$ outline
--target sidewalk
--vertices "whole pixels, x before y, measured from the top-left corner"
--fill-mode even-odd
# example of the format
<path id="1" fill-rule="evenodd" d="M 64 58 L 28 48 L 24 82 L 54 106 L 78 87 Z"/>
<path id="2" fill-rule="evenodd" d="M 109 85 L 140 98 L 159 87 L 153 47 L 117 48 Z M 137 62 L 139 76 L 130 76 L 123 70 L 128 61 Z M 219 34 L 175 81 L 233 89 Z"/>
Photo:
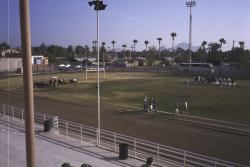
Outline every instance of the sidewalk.
<path id="1" fill-rule="evenodd" d="M 36 167 L 59 167 L 65 162 L 69 163 L 75 167 L 80 167 L 84 163 L 91 165 L 93 167 L 135 167 L 139 167 L 144 163 L 140 161 L 130 158 L 126 160 L 119 160 L 118 154 L 102 149 L 98 148 L 94 145 L 86 143 L 81 143 L 74 139 L 50 132 L 44 133 L 42 127 L 35 125 L 36 135 L 35 139 L 36 151 Z M 11 167 L 22 167 L 26 166 L 25 141 L 24 126 L 24 122 L 17 120 L 10 119 L 7 117 L 0 117 L 0 166 Z"/>

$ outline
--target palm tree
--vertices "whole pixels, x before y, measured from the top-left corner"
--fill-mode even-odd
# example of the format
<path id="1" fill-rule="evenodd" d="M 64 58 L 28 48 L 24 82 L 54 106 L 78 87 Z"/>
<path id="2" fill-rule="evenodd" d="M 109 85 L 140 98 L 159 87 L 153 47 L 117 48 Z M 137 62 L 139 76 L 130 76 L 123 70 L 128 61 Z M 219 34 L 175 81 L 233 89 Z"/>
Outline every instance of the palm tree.
<path id="1" fill-rule="evenodd" d="M 139 41 L 135 39 L 133 40 L 134 46 L 134 53 L 135 51 L 135 47 L 138 42 Z"/>
<path id="2" fill-rule="evenodd" d="M 126 60 L 126 52 L 125 51 L 127 46 L 128 45 L 124 44 L 121 46 L 123 47 L 123 51 L 125 56 L 124 57 Z"/>
<path id="3" fill-rule="evenodd" d="M 173 32 L 170 34 L 172 38 L 172 51 L 173 53 L 174 45 L 174 38 L 178 35 L 174 32 Z"/>
<path id="4" fill-rule="evenodd" d="M 92 46 L 93 50 L 93 56 L 94 56 L 97 48 L 96 44 L 97 46 L 97 41 L 92 41 L 93 47 Z"/>
<path id="5" fill-rule="evenodd" d="M 161 44 L 160 46 L 162 39 L 163 41 L 163 39 L 159 37 L 160 38 L 157 38 L 159 45 L 159 53 L 160 55 L 160 50 Z"/>
<path id="6" fill-rule="evenodd" d="M 117 41 L 112 40 L 111 42 L 113 47 L 113 58 L 114 56 L 114 46 L 116 42 Z"/>
<path id="7" fill-rule="evenodd" d="M 207 45 L 207 41 L 203 41 L 201 45 L 204 50 L 206 45 Z"/>
<path id="8" fill-rule="evenodd" d="M 207 45 L 207 41 L 202 41 L 201 47 L 202 47 L 205 53 L 206 57 L 206 63 L 207 61 L 207 57 L 206 50 L 205 46 Z M 201 57 L 202 57 L 202 56 L 201 55 Z"/>
<path id="9" fill-rule="evenodd" d="M 147 51 L 149 42 L 147 39 L 145 42 L 144 42 L 146 47 L 146 51 Z"/>
<path id="10" fill-rule="evenodd" d="M 139 41 L 135 39 L 133 40 L 134 48 L 134 55 L 136 51 L 135 48 L 135 47 L 138 42 Z"/>
<path id="11" fill-rule="evenodd" d="M 220 49 L 222 53 L 222 45 L 225 44 L 226 44 L 226 40 L 224 38 L 220 38 L 222 39 L 219 39 L 220 45 Z M 219 69 L 219 73 L 221 73 L 221 65 L 222 59 L 221 61 L 222 57 L 221 54 L 222 54 L 221 52 L 220 57 L 220 62 Z"/>
<path id="12" fill-rule="evenodd" d="M 102 47 L 103 47 L 107 44 L 104 42 L 101 43 Z"/>
<path id="13" fill-rule="evenodd" d="M 225 44 L 226 44 L 226 40 L 223 38 L 219 39 L 219 40 L 221 48 L 222 51 L 222 45 Z"/>
<path id="14" fill-rule="evenodd" d="M 241 49 L 244 49 L 244 45 L 245 43 L 246 42 L 242 41 L 237 42 L 239 43 Z"/>
<path id="15" fill-rule="evenodd" d="M 106 43 L 104 42 L 101 43 L 102 47 L 102 51 L 103 59 L 103 64 L 104 62 L 104 58 L 105 46 Z"/>

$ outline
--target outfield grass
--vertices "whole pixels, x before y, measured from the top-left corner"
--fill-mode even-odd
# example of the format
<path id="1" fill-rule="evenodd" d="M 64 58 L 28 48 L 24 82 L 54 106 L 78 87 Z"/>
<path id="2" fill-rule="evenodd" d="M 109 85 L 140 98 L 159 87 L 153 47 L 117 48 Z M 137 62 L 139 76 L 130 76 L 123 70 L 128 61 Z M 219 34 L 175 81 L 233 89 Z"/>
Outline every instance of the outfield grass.
<path id="1" fill-rule="evenodd" d="M 187 89 L 185 83 L 187 78 L 170 76 L 165 74 L 128 72 L 115 72 L 113 73 L 106 73 L 106 77 L 104 78 L 101 72 L 101 84 L 100 88 L 101 92 L 101 100 L 102 106 L 112 106 L 112 104 L 118 104 L 123 106 L 140 107 L 142 108 L 143 104 L 143 100 L 145 96 L 151 97 L 156 96 L 157 100 L 158 110 L 170 112 L 174 112 L 175 108 L 176 96 L 181 94 L 188 97 L 189 109 L 189 114 L 193 115 L 238 122 L 250 124 L 250 81 L 242 80 L 236 80 L 239 86 L 220 88 L 216 86 L 191 86 Z M 67 82 L 69 79 L 76 78 L 80 82 L 77 84 L 68 84 L 55 88 L 34 89 L 36 96 L 42 97 L 80 104 L 84 106 L 95 107 L 97 101 L 96 78 L 96 73 L 88 73 L 88 80 L 85 80 L 85 73 L 61 73 L 63 74 L 45 75 L 34 75 L 34 81 L 48 80 L 51 76 L 62 76 Z M 17 92 L 22 92 L 22 77 L 15 77 L 8 80 L 6 79 L 0 81 L 0 89 Z"/>

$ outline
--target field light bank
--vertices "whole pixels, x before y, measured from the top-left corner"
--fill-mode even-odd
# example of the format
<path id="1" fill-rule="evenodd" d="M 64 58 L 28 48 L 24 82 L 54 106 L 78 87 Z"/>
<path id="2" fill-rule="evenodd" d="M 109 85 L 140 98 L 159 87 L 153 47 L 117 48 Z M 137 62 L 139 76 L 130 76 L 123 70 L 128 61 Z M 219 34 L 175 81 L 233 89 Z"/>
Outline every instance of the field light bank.
<path id="1" fill-rule="evenodd" d="M 91 0 L 93 1 L 89 1 L 88 3 L 90 7 L 94 6 L 94 11 L 95 9 L 97 16 L 96 14 L 97 18 L 97 53 L 98 67 L 97 72 L 98 76 L 97 83 L 97 88 L 98 100 L 97 98 L 98 104 L 98 120 L 97 137 L 97 146 L 100 146 L 100 130 L 101 125 L 100 121 L 101 123 L 100 114 L 100 87 L 99 74 L 100 70 L 99 65 L 99 11 L 104 10 L 108 6 L 105 4 L 103 4 L 103 1 L 97 0 Z"/>
<path id="2" fill-rule="evenodd" d="M 95 0 L 91 0 L 93 1 L 89 1 L 88 3 L 90 7 L 93 5 L 94 5 L 94 10 L 106 10 L 104 9 L 108 6 L 105 4 L 103 4 L 103 1 Z"/>
<path id="3" fill-rule="evenodd" d="M 194 1 L 187 1 L 186 4 L 187 7 L 195 7 L 196 6 L 196 2 Z"/>

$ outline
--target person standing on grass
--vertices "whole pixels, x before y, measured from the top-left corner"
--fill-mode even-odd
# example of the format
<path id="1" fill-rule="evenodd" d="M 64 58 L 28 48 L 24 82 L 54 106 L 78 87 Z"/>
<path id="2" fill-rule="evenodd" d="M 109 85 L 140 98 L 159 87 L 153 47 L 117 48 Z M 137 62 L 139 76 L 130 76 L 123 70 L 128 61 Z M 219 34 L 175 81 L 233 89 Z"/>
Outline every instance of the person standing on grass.
<path id="1" fill-rule="evenodd" d="M 179 105 L 178 101 L 176 101 L 175 108 L 176 115 L 177 114 L 179 114 Z"/>
<path id="2" fill-rule="evenodd" d="M 185 114 L 187 114 L 188 110 L 188 102 L 189 101 L 185 100 L 184 105 L 185 110 Z"/>
<path id="3" fill-rule="evenodd" d="M 144 111 L 146 111 L 147 113 L 148 107 L 148 100 L 146 96 L 144 99 Z"/>
<path id="4" fill-rule="evenodd" d="M 152 111 L 155 112 L 156 112 L 156 98 L 155 95 L 152 99 L 152 104 L 151 102 L 152 106 Z"/>

